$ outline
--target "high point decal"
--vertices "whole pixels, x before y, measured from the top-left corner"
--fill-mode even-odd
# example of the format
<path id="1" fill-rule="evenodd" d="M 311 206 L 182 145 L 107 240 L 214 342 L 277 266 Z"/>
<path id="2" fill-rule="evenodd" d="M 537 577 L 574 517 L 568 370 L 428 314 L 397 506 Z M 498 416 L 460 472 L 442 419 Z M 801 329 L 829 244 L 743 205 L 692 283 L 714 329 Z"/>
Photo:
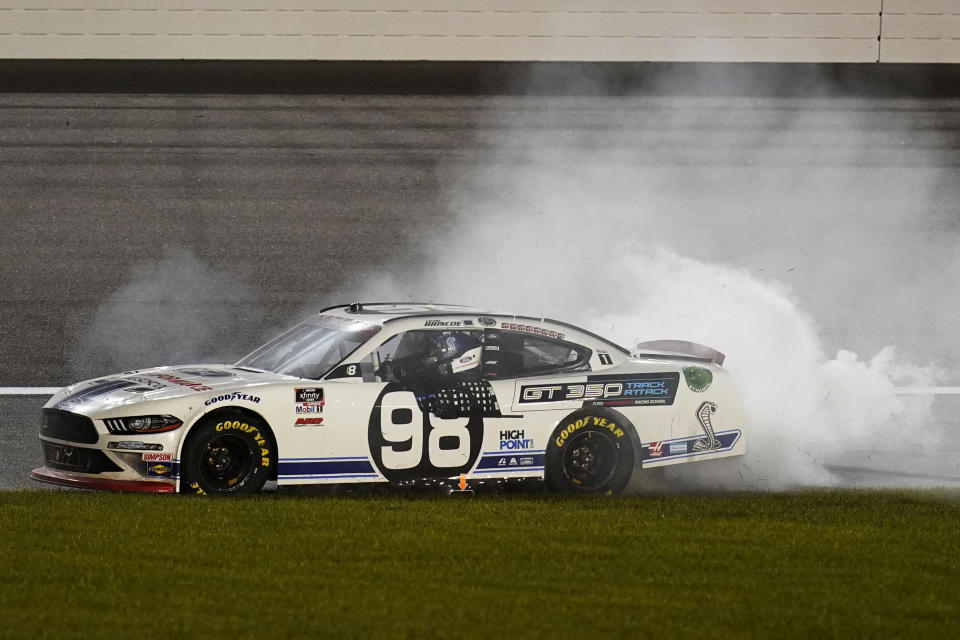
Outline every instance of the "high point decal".
<path id="1" fill-rule="evenodd" d="M 501 430 L 499 434 L 499 451 L 528 450 L 534 448 L 534 439 L 525 437 L 525 431 L 522 429 L 514 429 L 510 430 Z"/>

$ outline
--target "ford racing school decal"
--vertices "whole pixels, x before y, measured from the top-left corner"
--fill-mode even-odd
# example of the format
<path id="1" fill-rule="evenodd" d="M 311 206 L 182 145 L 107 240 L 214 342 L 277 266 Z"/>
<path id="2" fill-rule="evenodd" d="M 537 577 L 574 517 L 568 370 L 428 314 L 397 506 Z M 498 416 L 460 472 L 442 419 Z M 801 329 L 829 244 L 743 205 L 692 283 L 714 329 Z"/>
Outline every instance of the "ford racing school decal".
<path id="1" fill-rule="evenodd" d="M 521 387 L 520 403 L 536 403 L 566 401 L 583 401 L 583 407 L 600 406 L 635 406 L 672 405 L 677 391 L 679 380 L 679 372 L 665 372 L 663 373 L 614 374 L 588 376 L 586 383 L 568 383 L 537 385 L 526 385 Z"/>

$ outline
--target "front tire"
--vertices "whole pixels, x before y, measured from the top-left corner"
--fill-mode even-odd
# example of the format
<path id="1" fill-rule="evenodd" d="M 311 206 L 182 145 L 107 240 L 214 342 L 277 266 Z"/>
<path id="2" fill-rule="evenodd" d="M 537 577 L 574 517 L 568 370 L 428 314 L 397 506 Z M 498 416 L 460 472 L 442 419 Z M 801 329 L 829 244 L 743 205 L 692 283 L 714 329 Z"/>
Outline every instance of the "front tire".
<path id="1" fill-rule="evenodd" d="M 635 432 L 631 424 L 620 413 L 600 407 L 583 409 L 575 412 L 563 420 L 554 431 L 547 445 L 545 468 L 545 479 L 549 490 L 560 493 L 583 494 L 619 494 L 628 483 L 633 472 L 635 459 Z"/>
<path id="2" fill-rule="evenodd" d="M 254 494 L 261 490 L 269 476 L 276 458 L 272 437 L 265 425 L 260 421 L 238 412 L 221 414 L 197 427 L 190 435 L 182 456 L 180 473 L 182 492 L 203 495 L 237 495 Z"/>

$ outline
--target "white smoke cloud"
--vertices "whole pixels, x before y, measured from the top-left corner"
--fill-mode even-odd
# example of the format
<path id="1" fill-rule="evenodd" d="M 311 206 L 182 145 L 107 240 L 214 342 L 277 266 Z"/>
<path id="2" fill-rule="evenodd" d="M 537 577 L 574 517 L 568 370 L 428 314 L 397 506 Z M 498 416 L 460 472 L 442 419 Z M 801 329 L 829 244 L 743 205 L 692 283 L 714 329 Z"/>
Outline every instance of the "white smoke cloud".
<path id="1" fill-rule="evenodd" d="M 117 290 L 98 308 L 80 337 L 73 358 L 75 371 L 89 373 L 88 362 L 96 362 L 99 374 L 144 367 L 202 362 L 233 362 L 247 345 L 239 345 L 231 341 L 239 332 L 237 326 L 257 300 L 257 294 L 234 274 L 207 264 L 187 250 L 167 254 L 162 260 L 138 265 L 125 285 Z"/>
<path id="2" fill-rule="evenodd" d="M 731 157 L 732 142 L 715 133 L 686 120 L 683 114 L 669 113 L 653 122 L 635 114 L 622 116 L 642 126 L 613 133 L 542 131 L 525 139 L 508 135 L 496 138 L 485 160 L 447 177 L 449 229 L 434 239 L 435 255 L 420 277 L 388 275 L 370 285 L 371 299 L 402 290 L 412 299 L 457 302 L 572 321 L 629 347 L 638 339 L 675 338 L 704 343 L 727 353 L 726 365 L 740 390 L 748 420 L 746 457 L 676 467 L 648 476 L 662 487 L 689 489 L 774 489 L 842 484 L 837 467 L 861 464 L 866 453 L 935 443 L 937 436 L 930 433 L 930 396 L 896 396 L 896 386 L 930 385 L 938 378 L 934 367 L 905 364 L 891 345 L 862 357 L 845 348 L 828 354 L 822 328 L 804 309 L 793 287 L 778 276 L 798 282 L 819 301 L 877 304 L 870 296 L 879 291 L 876 245 L 888 246 L 904 223 L 888 213 L 882 233 L 866 222 L 854 204 L 866 182 L 886 179 L 878 174 L 865 176 L 857 166 L 868 144 L 857 136 L 857 116 L 830 114 L 815 129 L 816 138 L 847 135 L 843 148 L 824 160 L 818 144 L 792 128 L 808 126 L 805 115 L 779 114 L 776 127 L 762 129 L 749 144 L 762 153 L 791 146 L 786 167 L 747 162 Z M 829 319 L 851 333 L 850 311 L 842 307 Z M 733 119 L 740 122 L 749 103 L 733 100 Z M 690 130 L 703 129 L 703 140 L 689 139 Z M 910 484 L 908 475 L 886 483 Z M 553 113 L 537 113 L 549 125 Z"/>

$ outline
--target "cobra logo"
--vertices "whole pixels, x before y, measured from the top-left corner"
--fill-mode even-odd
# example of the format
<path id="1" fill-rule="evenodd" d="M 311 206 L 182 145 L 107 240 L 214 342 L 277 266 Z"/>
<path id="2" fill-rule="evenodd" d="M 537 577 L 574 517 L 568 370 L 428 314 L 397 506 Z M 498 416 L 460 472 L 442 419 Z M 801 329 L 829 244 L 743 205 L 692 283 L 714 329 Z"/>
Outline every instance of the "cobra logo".
<path id="1" fill-rule="evenodd" d="M 711 414 L 716 413 L 718 407 L 714 402 L 704 401 L 699 407 L 697 411 L 697 418 L 706 436 L 696 440 L 693 447 L 695 451 L 707 451 L 717 449 L 721 447 L 721 443 L 716 439 L 714 429 L 711 422 Z"/>

